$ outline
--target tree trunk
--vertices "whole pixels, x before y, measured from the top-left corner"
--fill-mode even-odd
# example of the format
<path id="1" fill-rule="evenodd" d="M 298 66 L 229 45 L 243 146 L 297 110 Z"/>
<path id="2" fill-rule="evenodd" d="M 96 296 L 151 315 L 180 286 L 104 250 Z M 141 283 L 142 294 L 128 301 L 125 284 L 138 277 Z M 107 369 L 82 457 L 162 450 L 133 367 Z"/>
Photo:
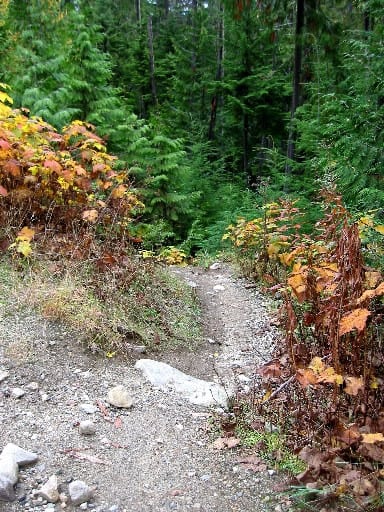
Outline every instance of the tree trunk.
<path id="1" fill-rule="evenodd" d="M 148 33 L 148 40 L 150 68 L 150 78 L 151 84 L 152 100 L 154 105 L 157 105 L 158 101 L 157 96 L 157 92 L 155 74 L 155 63 L 154 56 L 153 39 L 153 35 L 152 16 L 149 14 L 147 27 Z"/>
<path id="2" fill-rule="evenodd" d="M 296 7 L 296 17 L 295 40 L 294 60 L 293 79 L 293 87 L 291 109 L 291 125 L 289 135 L 287 153 L 288 158 L 292 160 L 295 158 L 295 135 L 293 127 L 293 121 L 297 107 L 300 105 L 300 95 L 301 91 L 300 82 L 302 71 L 302 58 L 303 46 L 302 39 L 304 24 L 304 10 L 305 0 L 297 0 Z"/>
<path id="3" fill-rule="evenodd" d="M 223 4 L 220 4 L 219 13 L 218 38 L 217 61 L 216 82 L 222 81 L 224 75 L 224 69 L 223 65 L 224 59 L 224 9 Z M 213 140 L 215 136 L 215 132 L 217 112 L 218 104 L 220 100 L 220 96 L 218 92 L 215 92 L 211 100 L 211 108 L 209 128 L 208 135 L 208 140 Z"/>

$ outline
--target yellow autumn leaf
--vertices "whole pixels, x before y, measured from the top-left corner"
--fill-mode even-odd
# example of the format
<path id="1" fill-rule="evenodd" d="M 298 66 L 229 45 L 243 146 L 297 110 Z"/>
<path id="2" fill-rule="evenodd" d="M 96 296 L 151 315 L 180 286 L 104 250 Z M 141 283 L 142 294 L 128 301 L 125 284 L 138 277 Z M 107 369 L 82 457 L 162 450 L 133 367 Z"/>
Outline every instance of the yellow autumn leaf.
<path id="1" fill-rule="evenodd" d="M 376 231 L 381 234 L 384 235 L 384 225 L 378 225 L 374 227 L 375 231 Z"/>
<path id="2" fill-rule="evenodd" d="M 21 254 L 25 257 L 29 257 L 30 255 L 33 251 L 29 240 L 21 240 L 16 246 L 16 251 Z"/>
<path id="3" fill-rule="evenodd" d="M 362 434 L 362 438 L 363 438 L 362 442 L 369 444 L 372 444 L 376 442 L 384 442 L 384 435 L 381 433 L 369 433 L 367 434 Z"/>
<path id="4" fill-rule="evenodd" d="M 371 378 L 370 385 L 370 389 L 374 390 L 379 388 L 379 382 L 375 376 L 372 376 Z"/>
<path id="5" fill-rule="evenodd" d="M 309 368 L 315 373 L 319 374 L 325 370 L 325 366 L 321 358 L 319 357 L 314 357 L 308 367 Z"/>

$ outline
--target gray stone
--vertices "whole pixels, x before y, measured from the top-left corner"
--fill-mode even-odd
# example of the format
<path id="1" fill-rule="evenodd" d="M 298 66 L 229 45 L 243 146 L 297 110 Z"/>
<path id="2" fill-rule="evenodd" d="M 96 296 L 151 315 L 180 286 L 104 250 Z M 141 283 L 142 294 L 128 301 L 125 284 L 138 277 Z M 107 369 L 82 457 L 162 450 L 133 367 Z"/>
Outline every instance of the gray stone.
<path id="1" fill-rule="evenodd" d="M 84 412 L 88 414 L 92 414 L 96 413 L 98 409 L 97 406 L 94 405 L 89 403 L 83 403 L 79 405 L 79 408 Z"/>
<path id="2" fill-rule="evenodd" d="M 225 289 L 225 287 L 221 285 L 215 285 L 213 288 L 214 291 L 224 291 Z"/>
<path id="3" fill-rule="evenodd" d="M 79 505 L 86 502 L 93 497 L 93 491 L 85 482 L 80 480 L 77 480 L 70 483 L 68 487 L 70 498 L 73 505 Z"/>
<path id="4" fill-rule="evenodd" d="M 0 500 L 5 501 L 14 501 L 16 498 L 14 487 L 14 483 L 5 476 L 0 473 Z"/>
<path id="5" fill-rule="evenodd" d="M 38 459 L 38 455 L 32 452 L 29 452 L 23 449 L 12 443 L 8 443 L 4 448 L 0 456 L 1 457 L 10 457 L 20 466 L 35 463 Z"/>
<path id="6" fill-rule="evenodd" d="M 133 399 L 126 388 L 121 385 L 119 385 L 109 390 L 107 397 L 107 402 L 116 407 L 123 408 L 131 408 L 133 404 Z"/>
<path id="7" fill-rule="evenodd" d="M 228 395 L 224 387 L 216 383 L 202 380 L 196 378 L 186 374 L 167 364 L 149 359 L 141 359 L 135 363 L 135 368 L 141 370 L 145 378 L 154 386 L 159 388 L 164 391 L 172 390 L 188 401 L 194 404 L 204 406 L 218 405 L 223 407 L 227 407 L 228 399 Z"/>
<path id="8" fill-rule="evenodd" d="M 0 382 L 4 381 L 5 379 L 9 377 L 9 372 L 5 371 L 0 371 Z"/>
<path id="9" fill-rule="evenodd" d="M 34 381 L 32 382 L 30 382 L 26 387 L 31 390 L 34 391 L 40 390 L 39 389 L 39 383 Z"/>
<path id="10" fill-rule="evenodd" d="M 38 494 L 43 498 L 49 502 L 52 503 L 56 503 L 59 499 L 58 485 L 58 481 L 56 475 L 52 475 L 44 485 L 39 489 Z"/>
<path id="11" fill-rule="evenodd" d="M 211 270 L 217 270 L 221 268 L 221 264 L 218 262 L 214 262 L 216 263 L 211 264 L 209 268 Z"/>
<path id="12" fill-rule="evenodd" d="M 85 435 L 94 435 L 96 431 L 96 429 L 95 425 L 92 421 L 88 420 L 86 420 L 80 422 L 79 429 L 80 434 Z"/>

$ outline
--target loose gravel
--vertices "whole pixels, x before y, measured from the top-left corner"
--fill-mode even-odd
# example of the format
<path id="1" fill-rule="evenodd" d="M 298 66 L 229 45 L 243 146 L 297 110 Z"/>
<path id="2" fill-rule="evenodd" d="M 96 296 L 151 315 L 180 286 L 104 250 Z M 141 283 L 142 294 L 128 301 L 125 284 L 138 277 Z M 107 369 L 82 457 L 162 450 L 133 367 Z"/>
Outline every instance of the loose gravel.
<path id="1" fill-rule="evenodd" d="M 216 450 L 211 447 L 216 437 L 212 425 L 212 411 L 189 404 L 174 394 L 153 389 L 134 367 L 134 361 L 102 358 L 90 353 L 78 341 L 75 334 L 61 325 L 48 322 L 32 312 L 9 311 L 9 305 L 1 304 L 0 311 L 0 450 L 10 442 L 39 455 L 38 463 L 20 470 L 16 492 L 18 500 L 12 503 L 0 503 L 0 512 L 34 511 L 93 510 L 97 512 L 164 512 L 168 511 L 235 512 L 263 512 L 284 510 L 276 499 L 276 489 L 280 488 L 283 476 L 271 471 L 253 473 L 237 463 L 243 448 Z M 220 264 L 208 270 L 191 268 L 173 269 L 174 274 L 185 280 L 201 302 L 205 342 L 197 352 L 181 351 L 145 355 L 164 361 L 193 376 L 223 383 L 229 391 L 237 387 L 247 391 L 257 382 L 255 369 L 270 358 L 279 333 L 271 324 L 267 301 L 256 289 L 246 289 L 246 281 L 236 276 L 230 267 Z M 67 499 L 69 483 L 81 479 L 94 490 L 94 497 L 88 502 L 73 507 Z M 108 390 L 117 385 L 123 385 L 134 399 L 131 409 L 116 408 L 107 402 Z M 61 498 L 57 504 L 48 503 L 37 491 L 53 475 L 57 476 Z M 84 422 L 92 422 L 91 435 L 83 435 Z"/>

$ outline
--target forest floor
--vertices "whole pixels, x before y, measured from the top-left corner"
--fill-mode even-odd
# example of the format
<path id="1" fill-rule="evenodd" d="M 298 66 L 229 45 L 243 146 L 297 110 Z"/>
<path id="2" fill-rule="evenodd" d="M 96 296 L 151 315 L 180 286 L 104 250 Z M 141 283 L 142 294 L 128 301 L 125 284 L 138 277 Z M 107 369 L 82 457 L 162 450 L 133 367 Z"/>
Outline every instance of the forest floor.
<path id="1" fill-rule="evenodd" d="M 215 418 L 223 412 L 217 407 L 206 409 L 189 403 L 172 392 L 164 392 L 152 387 L 134 367 L 135 360 L 108 359 L 92 354 L 78 342 L 75 335 L 62 325 L 49 322 L 33 312 L 12 311 L 7 303 L 0 305 L 0 370 L 9 374 L 0 384 L 0 431 L 1 447 L 10 442 L 39 455 L 37 464 L 21 469 L 16 490 L 17 500 L 12 503 L 0 502 L 0 512 L 32 511 L 91 510 L 98 512 L 161 512 L 165 511 L 238 512 L 284 511 L 288 508 L 277 495 L 284 485 L 284 477 L 269 467 L 252 471 L 252 465 L 242 463 L 253 451 L 243 446 L 223 449 L 213 448 L 213 443 L 221 435 Z M 136 356 L 161 360 L 189 374 L 202 379 L 219 381 L 229 388 L 251 389 L 257 380 L 255 369 L 269 360 L 278 337 L 277 329 L 272 325 L 268 300 L 235 273 L 228 265 L 216 264 L 213 269 L 177 268 L 171 270 L 194 289 L 201 304 L 204 342 L 197 351 L 182 350 Z M 78 508 L 64 502 L 71 480 L 82 480 L 95 489 L 93 499 Z M 121 384 L 132 394 L 134 404 L 131 409 L 118 409 L 105 402 L 108 389 Z M 53 475 L 57 475 L 62 501 L 53 505 L 40 498 L 37 490 Z M 85 436 L 79 433 L 79 422 L 92 419 L 96 429 L 95 435 Z M 25 392 L 19 398 L 14 390 L 18 388 Z"/>

